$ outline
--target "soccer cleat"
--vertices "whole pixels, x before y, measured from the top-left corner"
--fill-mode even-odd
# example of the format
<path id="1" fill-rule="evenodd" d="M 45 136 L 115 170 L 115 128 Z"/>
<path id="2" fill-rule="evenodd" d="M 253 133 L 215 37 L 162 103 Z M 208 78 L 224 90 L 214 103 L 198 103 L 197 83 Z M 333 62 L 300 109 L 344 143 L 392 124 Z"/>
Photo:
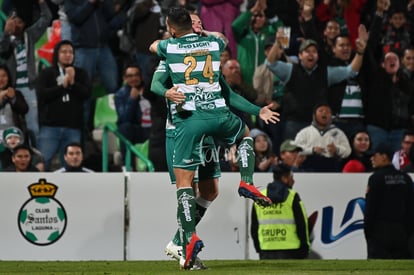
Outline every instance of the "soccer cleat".
<path id="1" fill-rule="evenodd" d="M 254 202 L 262 206 L 268 206 L 272 204 L 272 201 L 266 196 L 265 196 L 253 185 L 248 184 L 242 180 L 241 179 L 238 191 L 239 195 L 248 198 L 252 199 Z"/>
<path id="2" fill-rule="evenodd" d="M 195 231 L 192 235 L 190 242 L 186 245 L 186 255 L 185 259 L 181 257 L 180 262 L 180 267 L 183 269 L 191 269 L 196 261 L 197 255 L 201 250 L 204 246 L 203 242 L 199 238 L 196 234 Z"/>
<path id="3" fill-rule="evenodd" d="M 182 255 L 182 246 L 175 245 L 172 241 L 170 241 L 165 248 L 165 251 L 166 255 L 176 260 L 180 260 Z"/>
<path id="4" fill-rule="evenodd" d="M 189 270 L 204 270 L 208 269 L 204 264 L 199 257 L 196 257 L 195 261 L 194 262 L 193 267 Z"/>

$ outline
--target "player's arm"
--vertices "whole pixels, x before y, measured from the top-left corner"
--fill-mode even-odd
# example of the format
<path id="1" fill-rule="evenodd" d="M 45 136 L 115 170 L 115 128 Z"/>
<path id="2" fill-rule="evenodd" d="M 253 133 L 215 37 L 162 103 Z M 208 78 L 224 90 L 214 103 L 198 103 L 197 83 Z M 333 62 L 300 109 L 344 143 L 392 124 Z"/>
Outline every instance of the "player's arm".
<path id="1" fill-rule="evenodd" d="M 222 75 L 220 75 L 219 82 L 222 89 L 222 94 L 223 96 L 231 107 L 235 108 L 240 111 L 245 112 L 251 115 L 258 115 L 267 125 L 269 122 L 273 123 L 277 123 L 279 120 L 279 113 L 272 111 L 273 103 L 261 108 L 258 106 L 252 103 L 243 97 L 233 91 L 226 81 Z"/>
<path id="2" fill-rule="evenodd" d="M 152 53 L 156 54 L 157 52 L 158 45 L 160 41 L 161 40 L 154 40 L 156 41 L 152 42 L 149 48 L 149 51 Z"/>
<path id="3" fill-rule="evenodd" d="M 174 103 L 179 104 L 185 101 L 185 95 L 181 92 L 177 91 L 178 87 L 176 86 L 170 88 L 172 84 L 169 76 L 168 67 L 164 61 L 160 61 L 159 65 L 154 73 L 153 78 L 151 84 L 151 91 L 161 96 L 165 97 Z"/>
<path id="4" fill-rule="evenodd" d="M 159 63 L 157 68 L 153 75 L 152 81 L 151 84 L 151 91 L 160 96 L 165 97 L 166 91 L 167 91 L 169 87 L 167 87 L 167 82 L 169 75 L 167 71 L 167 66 L 165 62 L 166 61 L 161 60 Z"/>
<path id="5" fill-rule="evenodd" d="M 201 33 L 201 35 L 206 36 L 213 36 L 220 39 L 224 41 L 225 45 L 229 44 L 228 43 L 228 41 L 227 37 L 223 34 L 219 32 L 216 32 L 203 30 Z"/>
<path id="6" fill-rule="evenodd" d="M 259 115 L 260 111 L 260 107 L 252 103 L 243 97 L 233 91 L 224 78 L 223 75 L 220 75 L 219 82 L 220 85 L 222 90 L 222 94 L 225 99 L 231 107 L 236 108 L 237 110 L 245 112 L 251 115 Z"/>

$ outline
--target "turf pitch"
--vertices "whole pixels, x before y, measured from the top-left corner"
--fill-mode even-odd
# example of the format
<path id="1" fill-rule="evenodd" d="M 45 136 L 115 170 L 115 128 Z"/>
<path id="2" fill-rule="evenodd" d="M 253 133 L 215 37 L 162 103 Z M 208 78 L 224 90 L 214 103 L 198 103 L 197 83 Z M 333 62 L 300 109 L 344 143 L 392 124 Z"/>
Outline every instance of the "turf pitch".
<path id="1" fill-rule="evenodd" d="M 249 260 L 245 261 L 235 260 L 217 260 L 203 261 L 208 266 L 209 270 L 191 271 L 179 270 L 177 262 L 170 260 L 168 261 L 52 261 L 48 262 L 14 261 L 0 261 L 0 274 L 27 274 L 40 275 L 80 274 L 84 275 L 95 274 L 113 275 L 124 274 L 181 274 L 190 272 L 193 273 L 222 275 L 223 274 L 235 275 L 288 274 L 395 274 L 414 274 L 414 260 L 271 260 L 265 261 Z"/>

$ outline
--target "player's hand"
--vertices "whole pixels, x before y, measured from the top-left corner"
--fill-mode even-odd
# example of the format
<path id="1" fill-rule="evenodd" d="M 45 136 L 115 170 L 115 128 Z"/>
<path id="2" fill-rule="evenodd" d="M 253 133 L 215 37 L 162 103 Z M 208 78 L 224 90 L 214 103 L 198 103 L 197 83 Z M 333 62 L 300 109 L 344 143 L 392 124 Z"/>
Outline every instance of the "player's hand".
<path id="1" fill-rule="evenodd" d="M 158 45 L 161 40 L 156 40 L 153 42 L 152 43 L 149 48 L 149 51 L 152 53 L 157 53 L 157 49 Z"/>
<path id="2" fill-rule="evenodd" d="M 185 102 L 186 97 L 185 96 L 183 93 L 178 91 L 178 87 L 176 86 L 173 87 L 166 91 L 165 96 L 167 98 L 171 101 L 177 104 L 181 104 L 181 103 Z"/>
<path id="3" fill-rule="evenodd" d="M 259 116 L 267 125 L 270 122 L 275 124 L 280 121 L 279 116 L 281 115 L 277 112 L 272 111 L 273 105 L 272 103 L 268 105 L 261 108 L 259 115 Z"/>

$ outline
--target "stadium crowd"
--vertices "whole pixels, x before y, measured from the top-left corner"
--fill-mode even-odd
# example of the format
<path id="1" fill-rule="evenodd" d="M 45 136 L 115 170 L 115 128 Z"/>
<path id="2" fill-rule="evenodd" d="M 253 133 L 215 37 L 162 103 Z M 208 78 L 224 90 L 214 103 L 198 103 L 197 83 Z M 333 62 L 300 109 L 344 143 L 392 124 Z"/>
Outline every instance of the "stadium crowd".
<path id="1" fill-rule="evenodd" d="M 117 127 L 133 144 L 149 142 L 148 155 L 157 171 L 167 171 L 165 156 L 165 123 L 167 111 L 164 99 L 150 91 L 152 76 L 159 61 L 158 57 L 148 50 L 154 40 L 168 38 L 164 17 L 171 6 L 182 6 L 198 14 L 206 30 L 224 33 L 230 43 L 222 55 L 221 66 L 224 77 L 233 91 L 260 107 L 273 103 L 275 111 L 281 113 L 281 123 L 266 125 L 257 117 L 238 111 L 234 111 L 252 130 L 256 154 L 256 172 L 268 172 L 272 164 L 283 162 L 289 147 L 294 154 L 295 171 L 308 172 L 372 172 L 372 166 L 369 160 L 375 146 L 383 142 L 391 144 L 395 153 L 392 163 L 396 168 L 412 172 L 414 133 L 414 0 L 364 0 L 277 0 L 233 0 L 229 1 L 195 0 L 168 1 L 164 0 L 2 0 L 1 7 L 3 25 L 0 38 L 0 129 L 2 162 L 1 171 L 11 164 L 12 149 L 6 140 L 15 133 L 30 148 L 32 163 L 39 170 L 51 171 L 63 166 L 65 145 L 75 142 L 83 145 L 85 167 L 100 171 L 99 147 L 93 139 L 95 100 L 103 94 L 95 94 L 96 86 L 103 86 L 104 94 L 114 94 L 116 99 Z M 216 142 L 222 171 L 238 171 L 233 148 Z M 51 51 L 48 68 L 39 67 L 39 49 L 47 47 Z M 59 40 L 38 44 L 48 29 L 59 29 Z M 288 27 L 288 45 L 280 46 L 284 36 L 280 27 Z M 123 144 L 121 154 L 126 154 Z"/>

